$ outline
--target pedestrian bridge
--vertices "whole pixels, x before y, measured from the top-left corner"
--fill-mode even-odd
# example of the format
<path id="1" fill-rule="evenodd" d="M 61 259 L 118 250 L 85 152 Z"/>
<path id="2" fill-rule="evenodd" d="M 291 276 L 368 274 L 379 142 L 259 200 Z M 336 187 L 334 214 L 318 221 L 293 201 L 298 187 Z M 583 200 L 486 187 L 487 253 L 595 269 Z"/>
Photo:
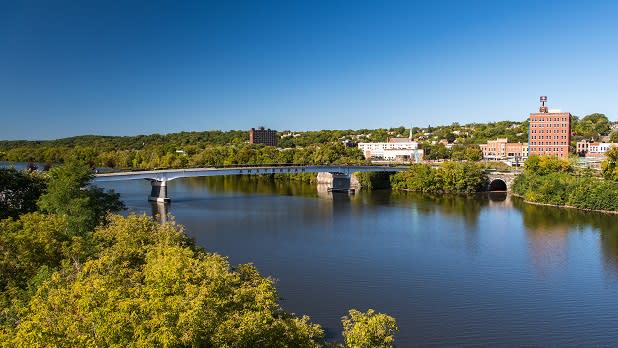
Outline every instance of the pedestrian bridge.
<path id="1" fill-rule="evenodd" d="M 148 199 L 152 201 L 163 202 L 167 202 L 171 199 L 167 196 L 167 182 L 179 178 L 212 176 L 233 175 L 281 174 L 318 173 L 331 173 L 331 184 L 333 189 L 339 189 L 344 190 L 350 188 L 350 178 L 352 173 L 359 172 L 397 172 L 406 170 L 409 167 L 377 166 L 331 165 L 287 166 L 276 165 L 272 166 L 249 166 L 227 167 L 217 167 L 182 169 L 174 169 L 142 171 L 116 172 L 112 173 L 96 174 L 92 183 L 103 182 L 133 180 L 150 180 L 152 188 L 151 193 Z"/>

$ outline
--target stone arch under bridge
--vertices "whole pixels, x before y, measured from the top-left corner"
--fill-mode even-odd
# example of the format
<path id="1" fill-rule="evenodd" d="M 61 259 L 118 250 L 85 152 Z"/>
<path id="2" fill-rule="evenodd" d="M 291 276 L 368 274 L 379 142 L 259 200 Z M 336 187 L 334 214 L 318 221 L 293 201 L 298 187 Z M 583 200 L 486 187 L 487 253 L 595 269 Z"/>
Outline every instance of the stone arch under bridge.
<path id="1" fill-rule="evenodd" d="M 487 174 L 488 180 L 488 184 L 487 191 L 511 191 L 515 180 L 516 176 L 521 174 L 516 172 L 492 172 Z"/>

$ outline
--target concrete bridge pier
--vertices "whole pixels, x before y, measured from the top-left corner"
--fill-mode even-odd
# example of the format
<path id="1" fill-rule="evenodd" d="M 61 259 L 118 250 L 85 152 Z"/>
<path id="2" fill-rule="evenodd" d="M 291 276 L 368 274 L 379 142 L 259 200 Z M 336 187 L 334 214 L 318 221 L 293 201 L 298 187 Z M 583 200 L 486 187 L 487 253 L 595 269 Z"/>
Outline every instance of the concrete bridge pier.
<path id="1" fill-rule="evenodd" d="M 335 191 L 348 192 L 360 189 L 360 185 L 357 179 L 353 175 L 342 173 L 338 173 L 320 172 L 317 177 L 317 181 L 318 187 L 321 185 L 326 185 L 329 191 Z"/>
<path id="2" fill-rule="evenodd" d="M 151 193 L 147 200 L 152 201 L 165 203 L 170 201 L 170 199 L 167 195 L 167 180 L 157 180 L 151 179 Z"/>

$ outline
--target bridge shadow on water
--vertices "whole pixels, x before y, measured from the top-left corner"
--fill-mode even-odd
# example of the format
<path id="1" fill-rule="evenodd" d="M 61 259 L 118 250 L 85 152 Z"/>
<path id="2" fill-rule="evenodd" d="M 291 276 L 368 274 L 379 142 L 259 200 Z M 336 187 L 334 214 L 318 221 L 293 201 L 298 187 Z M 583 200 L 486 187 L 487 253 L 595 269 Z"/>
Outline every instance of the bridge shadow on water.
<path id="1" fill-rule="evenodd" d="M 240 193 L 248 195 L 260 194 L 279 195 L 289 195 L 315 197 L 316 195 L 315 187 L 306 183 L 312 179 L 302 177 L 298 180 L 290 179 L 284 179 L 288 176 L 278 177 L 268 174 L 266 175 L 237 175 L 189 178 L 177 179 L 170 182 L 172 199 L 177 199 L 172 195 L 179 194 L 186 197 L 186 194 L 197 191 L 202 193 L 205 188 L 209 193 L 216 194 L 236 194 Z"/>

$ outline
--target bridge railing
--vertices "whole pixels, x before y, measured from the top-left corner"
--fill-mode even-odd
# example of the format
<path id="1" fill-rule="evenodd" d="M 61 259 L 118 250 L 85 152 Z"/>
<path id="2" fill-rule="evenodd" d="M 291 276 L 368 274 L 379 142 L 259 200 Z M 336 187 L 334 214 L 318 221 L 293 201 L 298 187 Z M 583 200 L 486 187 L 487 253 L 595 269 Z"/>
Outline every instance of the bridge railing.
<path id="1" fill-rule="evenodd" d="M 131 172 L 158 171 L 159 170 L 179 170 L 202 169 L 222 169 L 245 168 L 274 167 L 305 167 L 310 166 L 314 167 L 325 166 L 323 167 L 332 166 L 346 166 L 350 167 L 354 166 L 371 167 L 400 167 L 403 165 L 394 163 L 386 164 L 380 164 L 366 163 L 322 163 L 318 164 L 306 163 L 274 163 L 252 164 L 239 164 L 217 165 L 212 165 L 196 167 L 181 167 L 177 168 L 171 167 L 156 167 L 151 169 L 143 168 L 106 168 L 100 173 Z"/>

